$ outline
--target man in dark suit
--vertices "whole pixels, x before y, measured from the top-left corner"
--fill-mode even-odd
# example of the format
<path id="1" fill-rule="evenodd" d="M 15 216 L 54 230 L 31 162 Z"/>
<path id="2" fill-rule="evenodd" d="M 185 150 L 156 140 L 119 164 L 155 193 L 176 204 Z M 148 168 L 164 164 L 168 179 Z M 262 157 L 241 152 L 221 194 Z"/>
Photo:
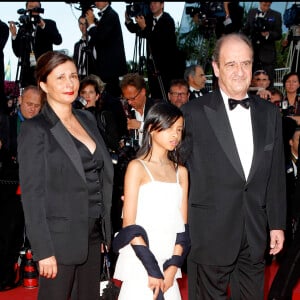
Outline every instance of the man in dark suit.
<path id="1" fill-rule="evenodd" d="M 186 149 L 187 164 L 190 174 L 189 207 L 189 219 L 191 242 L 191 250 L 188 261 L 189 287 L 189 300 L 227 299 L 226 294 L 229 282 L 232 299 L 263 299 L 264 287 L 264 254 L 267 244 L 267 223 L 270 229 L 270 254 L 276 255 L 283 247 L 286 210 L 284 170 L 284 161 L 281 120 L 280 112 L 276 106 L 255 96 L 245 99 L 251 81 L 253 52 L 251 43 L 245 36 L 238 34 L 228 34 L 217 40 L 213 56 L 213 70 L 218 79 L 219 89 L 202 97 L 201 101 L 191 101 L 182 106 L 186 124 L 186 138 L 183 145 Z"/>
<path id="2" fill-rule="evenodd" d="M 90 8 L 86 13 L 86 18 L 88 25 L 87 31 L 90 37 L 89 46 L 91 49 L 95 48 L 96 56 L 96 73 L 106 84 L 106 91 L 110 93 L 113 96 L 118 97 L 120 96 L 119 77 L 127 73 L 127 69 L 124 45 L 121 27 L 118 14 L 112 8 L 109 2 L 95 2 L 96 7 L 100 10 L 98 14 L 100 16 L 96 24 L 95 20 L 96 20 L 92 10 Z"/>
<path id="3" fill-rule="evenodd" d="M 163 99 L 167 100 L 166 94 L 169 89 L 170 80 L 177 78 L 182 78 L 185 67 L 185 62 L 177 46 L 175 30 L 175 24 L 173 18 L 167 13 L 163 11 L 164 7 L 164 1 L 160 1 L 156 2 L 150 1 L 150 9 L 151 13 L 144 16 L 140 15 L 135 18 L 136 23 L 126 15 L 126 26 L 130 32 L 135 33 L 139 36 L 146 39 L 147 43 L 147 72 L 149 83 L 151 97 L 155 99 Z"/>
<path id="4" fill-rule="evenodd" d="M 14 22 L 10 22 L 10 30 L 12 38 L 12 46 L 14 54 L 19 58 L 18 68 L 20 67 L 18 80 L 20 81 L 22 87 L 32 84 L 33 85 L 37 85 L 34 76 L 34 70 L 37 60 L 43 53 L 53 50 L 53 45 L 60 45 L 62 42 L 62 38 L 57 28 L 56 24 L 53 20 L 40 18 L 40 14 L 44 11 L 41 7 L 41 2 L 26 2 L 26 17 L 30 17 L 30 22 L 21 26 L 17 33 L 17 30 Z"/>
<path id="5" fill-rule="evenodd" d="M 276 56 L 276 52 L 275 41 L 280 40 L 282 36 L 282 17 L 280 13 L 271 9 L 271 2 L 267 2 L 259 1 L 259 8 L 253 8 L 248 12 L 247 19 L 245 27 L 243 31 L 247 35 L 251 38 L 254 51 L 254 60 L 253 71 L 260 70 L 265 70 L 269 75 L 272 87 L 275 78 Z"/>
<path id="6" fill-rule="evenodd" d="M 94 50 L 89 47 L 88 46 L 87 27 L 87 23 L 85 17 L 86 16 L 81 16 L 78 18 L 78 22 L 79 28 L 82 34 L 80 40 L 78 41 L 74 44 L 73 57 L 74 60 L 78 70 L 78 75 L 81 80 L 88 75 L 93 74 L 95 74 L 95 60 L 93 55 L 93 51 Z"/>
<path id="7" fill-rule="evenodd" d="M 8 39 L 9 34 L 9 30 L 7 25 L 3 22 L 0 19 L 0 110 L 3 111 L 6 105 L 6 100 L 4 88 L 4 81 L 5 77 L 4 75 L 5 71 L 4 66 L 4 55 L 3 50 L 5 46 Z"/>
<path id="8" fill-rule="evenodd" d="M 206 88 L 205 89 L 206 77 L 202 66 L 198 65 L 190 65 L 192 66 L 187 67 L 184 73 L 184 79 L 188 82 L 189 86 L 189 94 L 190 92 L 189 100 L 190 100 L 194 98 L 198 98 L 202 96 L 208 92 Z"/>

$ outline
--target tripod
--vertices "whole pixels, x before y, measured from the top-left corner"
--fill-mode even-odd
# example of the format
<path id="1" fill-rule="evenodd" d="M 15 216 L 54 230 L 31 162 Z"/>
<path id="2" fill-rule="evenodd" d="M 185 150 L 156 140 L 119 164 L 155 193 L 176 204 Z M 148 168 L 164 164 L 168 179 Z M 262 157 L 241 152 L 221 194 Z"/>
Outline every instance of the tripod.
<path id="1" fill-rule="evenodd" d="M 141 75 L 144 75 L 145 73 L 146 60 L 145 53 L 145 39 L 140 36 L 136 34 L 135 44 L 134 48 L 133 65 L 133 72 L 137 72 Z M 155 60 L 153 57 L 150 45 L 148 41 L 149 59 L 153 68 L 153 72 L 151 74 L 151 68 L 149 63 L 148 61 L 147 72 L 148 77 L 149 79 L 149 75 L 156 78 L 158 82 L 162 97 L 167 103 L 167 98 L 165 90 L 161 76 L 156 66 Z"/>

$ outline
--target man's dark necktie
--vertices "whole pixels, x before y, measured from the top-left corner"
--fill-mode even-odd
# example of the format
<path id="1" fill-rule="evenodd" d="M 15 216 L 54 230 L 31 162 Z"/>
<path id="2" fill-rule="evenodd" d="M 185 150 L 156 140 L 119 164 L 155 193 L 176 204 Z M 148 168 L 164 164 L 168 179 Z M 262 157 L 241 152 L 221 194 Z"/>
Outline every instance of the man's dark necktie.
<path id="1" fill-rule="evenodd" d="M 247 109 L 250 107 L 250 99 L 248 98 L 246 98 L 242 100 L 238 100 L 230 98 L 228 100 L 229 105 L 229 109 L 232 110 L 239 104 L 243 107 Z"/>

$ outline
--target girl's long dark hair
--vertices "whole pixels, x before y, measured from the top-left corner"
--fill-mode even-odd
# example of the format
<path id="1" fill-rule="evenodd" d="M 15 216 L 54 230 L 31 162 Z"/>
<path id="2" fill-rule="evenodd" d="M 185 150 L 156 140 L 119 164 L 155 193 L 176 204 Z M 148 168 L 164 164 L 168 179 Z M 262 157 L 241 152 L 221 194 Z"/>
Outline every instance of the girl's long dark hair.
<path id="1" fill-rule="evenodd" d="M 140 157 L 144 157 L 151 156 L 152 149 L 152 145 L 151 132 L 156 131 L 160 131 L 165 130 L 169 128 L 181 117 L 183 117 L 182 111 L 174 105 L 167 103 L 157 103 L 150 108 L 145 119 L 143 133 L 143 138 L 141 146 L 137 154 Z M 180 155 L 180 148 L 181 142 L 176 148 L 172 151 L 168 151 L 168 158 L 177 165 L 178 164 L 183 164 Z M 184 137 L 184 131 L 182 137 Z"/>

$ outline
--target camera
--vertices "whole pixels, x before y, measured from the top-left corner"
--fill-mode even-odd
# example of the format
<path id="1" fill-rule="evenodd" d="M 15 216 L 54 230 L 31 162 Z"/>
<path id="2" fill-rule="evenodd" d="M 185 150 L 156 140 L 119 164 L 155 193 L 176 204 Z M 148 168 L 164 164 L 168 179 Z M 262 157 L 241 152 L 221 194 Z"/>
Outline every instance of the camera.
<path id="1" fill-rule="evenodd" d="M 150 14 L 150 10 L 149 3 L 145 2 L 132 2 L 126 6 L 126 13 L 129 17 L 133 18 L 137 16 L 146 16 Z"/>
<path id="2" fill-rule="evenodd" d="M 186 9 L 185 13 L 191 17 L 193 17 L 197 14 L 200 14 L 198 15 L 202 14 L 200 7 L 187 6 Z"/>
<path id="3" fill-rule="evenodd" d="M 30 26 L 27 28 L 31 28 L 33 24 L 35 26 L 40 22 L 41 18 L 39 15 L 32 14 L 35 13 L 44 13 L 44 9 L 39 7 L 35 7 L 35 8 L 29 10 L 23 9 L 19 9 L 18 8 L 17 13 L 20 14 L 19 20 L 21 25 L 26 26 Z"/>
<path id="4" fill-rule="evenodd" d="M 267 18 L 259 17 L 254 20 L 253 27 L 254 32 L 258 33 L 265 32 L 270 30 L 270 24 L 268 19 Z"/>
<path id="5" fill-rule="evenodd" d="M 70 4 L 74 4 L 78 3 L 79 5 L 79 7 L 74 7 L 77 9 L 82 11 L 82 16 L 85 16 L 86 12 L 90 9 L 94 7 L 95 7 L 94 2 L 95 1 L 91 1 L 87 0 L 89 1 L 65 1 L 65 3 Z"/>

